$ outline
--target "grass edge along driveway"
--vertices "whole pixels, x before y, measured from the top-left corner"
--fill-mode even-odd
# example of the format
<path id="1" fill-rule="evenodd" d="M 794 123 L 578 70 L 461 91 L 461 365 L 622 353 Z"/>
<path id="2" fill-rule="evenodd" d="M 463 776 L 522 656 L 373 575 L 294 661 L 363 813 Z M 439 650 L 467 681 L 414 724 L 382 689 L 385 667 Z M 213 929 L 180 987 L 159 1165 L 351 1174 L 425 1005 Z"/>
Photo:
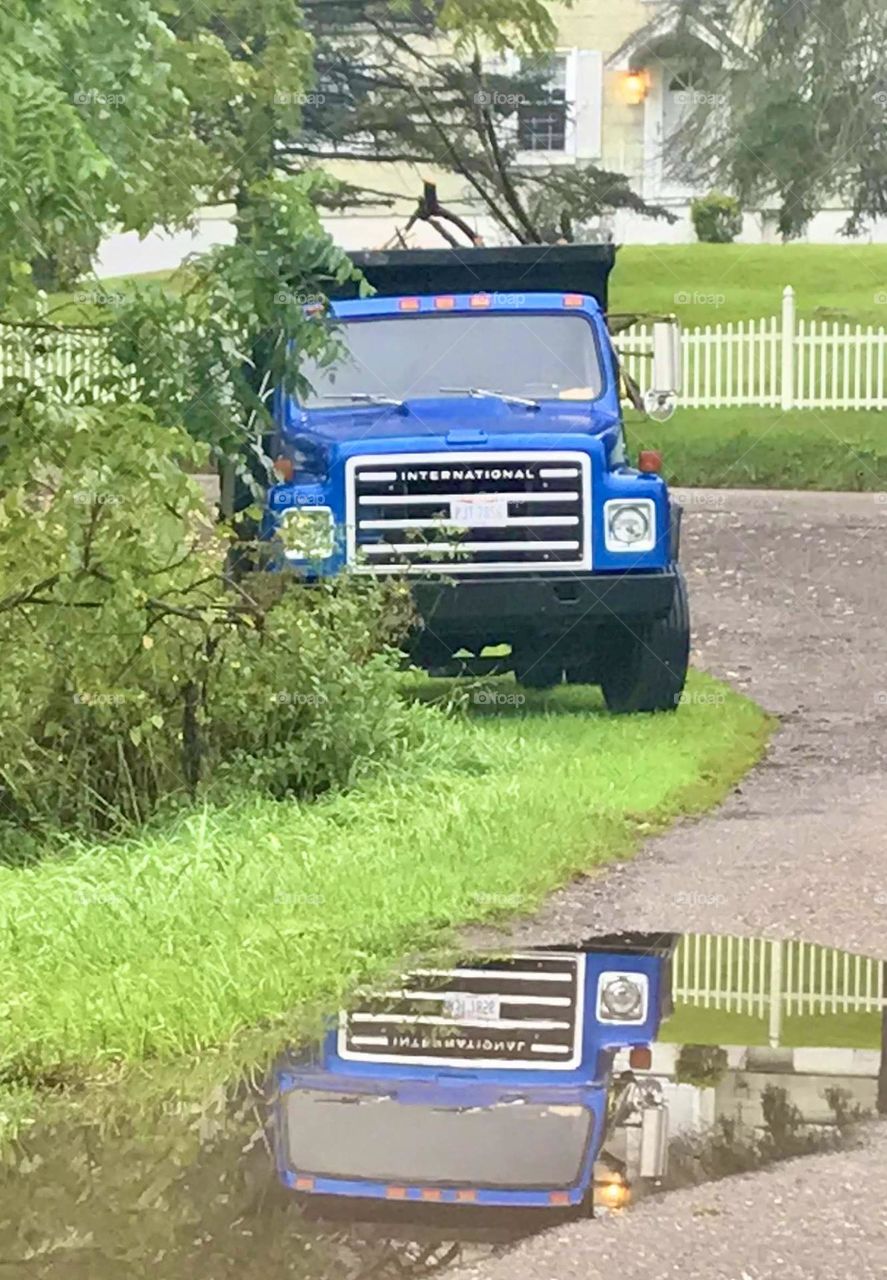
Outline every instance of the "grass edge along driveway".
<path id="1" fill-rule="evenodd" d="M 763 753 L 772 722 L 755 704 L 707 676 L 693 674 L 684 703 L 674 715 L 611 717 L 602 713 L 598 691 L 565 686 L 551 695 L 525 694 L 509 681 L 486 683 L 512 702 L 484 700 L 472 716 L 441 721 L 463 750 L 441 756 L 462 763 L 392 776 L 309 806 L 246 798 L 226 808 L 194 812 L 136 841 L 103 848 L 76 847 L 27 868 L 0 868 L 0 1120 L 14 1093 L 145 1065 L 197 1060 L 201 1053 L 242 1062 L 259 1048 L 304 1035 L 321 1010 L 333 1010 L 357 982 L 380 975 L 406 954 L 442 943 L 452 926 L 526 910 L 569 878 L 630 854 L 652 829 L 715 804 Z"/>

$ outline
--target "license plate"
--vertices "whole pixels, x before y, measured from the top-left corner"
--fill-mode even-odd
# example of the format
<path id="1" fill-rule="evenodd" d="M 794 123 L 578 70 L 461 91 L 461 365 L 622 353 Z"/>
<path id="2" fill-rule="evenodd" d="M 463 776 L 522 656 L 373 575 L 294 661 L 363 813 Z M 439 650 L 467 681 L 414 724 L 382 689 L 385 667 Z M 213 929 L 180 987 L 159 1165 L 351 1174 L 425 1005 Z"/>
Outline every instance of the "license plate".
<path id="1" fill-rule="evenodd" d="M 462 528 L 502 526 L 508 523 L 508 500 L 503 498 L 484 495 L 468 495 L 452 501 L 451 506 L 451 521 L 453 525 Z"/>
<path id="2" fill-rule="evenodd" d="M 456 1021 L 463 1022 L 475 1021 L 486 1022 L 497 1022 L 500 1018 L 500 997 L 491 995 L 460 995 L 448 995 L 444 997 L 444 1015 Z"/>

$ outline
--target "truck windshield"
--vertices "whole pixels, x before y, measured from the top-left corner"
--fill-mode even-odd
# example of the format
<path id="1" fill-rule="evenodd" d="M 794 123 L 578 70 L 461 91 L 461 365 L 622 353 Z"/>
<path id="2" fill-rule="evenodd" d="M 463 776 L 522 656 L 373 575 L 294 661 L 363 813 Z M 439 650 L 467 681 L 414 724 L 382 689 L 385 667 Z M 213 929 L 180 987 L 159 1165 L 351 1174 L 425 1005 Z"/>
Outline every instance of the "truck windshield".
<path id="1" fill-rule="evenodd" d="M 483 388 L 529 399 L 595 399 L 601 391 L 601 372 L 591 324 L 578 314 L 515 314 L 434 314 L 349 321 L 341 326 L 340 335 L 347 353 L 340 362 L 325 368 L 308 359 L 302 370 L 313 390 L 304 399 L 306 407 L 332 406 L 337 398 L 367 402 L 439 396 L 445 387 Z"/>
<path id="2" fill-rule="evenodd" d="M 391 1097 L 341 1095 L 319 1090 L 296 1089 L 286 1099 L 287 1152 L 292 1167 L 302 1174 L 374 1181 L 454 1182 L 505 1188 L 571 1186 L 578 1181 L 593 1122 L 592 1112 L 582 1106 L 511 1103 L 465 1109 L 401 1103 Z"/>

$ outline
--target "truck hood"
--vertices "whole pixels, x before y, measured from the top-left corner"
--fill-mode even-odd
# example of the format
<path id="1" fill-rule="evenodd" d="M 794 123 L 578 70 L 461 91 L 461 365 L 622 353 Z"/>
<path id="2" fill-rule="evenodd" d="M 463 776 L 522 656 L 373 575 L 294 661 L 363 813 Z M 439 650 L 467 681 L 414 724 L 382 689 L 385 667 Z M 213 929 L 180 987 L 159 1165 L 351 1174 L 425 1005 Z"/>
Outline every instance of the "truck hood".
<path id="1" fill-rule="evenodd" d="M 541 401 L 538 410 L 498 399 L 448 396 L 444 398 L 406 400 L 402 407 L 369 405 L 303 410 L 290 401 L 284 421 L 284 432 L 289 438 L 309 436 L 320 442 L 341 444 L 358 439 L 384 439 L 408 437 L 452 437 L 453 444 L 469 439 L 474 443 L 482 443 L 485 436 L 516 434 L 603 434 L 619 426 L 619 417 L 611 411 L 594 403 L 561 400 Z"/>

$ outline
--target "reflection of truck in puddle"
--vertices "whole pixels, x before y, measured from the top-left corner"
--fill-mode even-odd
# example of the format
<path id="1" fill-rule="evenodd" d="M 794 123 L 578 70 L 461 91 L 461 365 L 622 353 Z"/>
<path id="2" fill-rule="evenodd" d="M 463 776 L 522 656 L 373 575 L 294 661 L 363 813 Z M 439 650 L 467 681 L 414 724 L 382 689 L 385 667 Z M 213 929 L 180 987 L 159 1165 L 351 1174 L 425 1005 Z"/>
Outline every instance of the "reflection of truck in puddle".
<path id="1" fill-rule="evenodd" d="M 417 968 L 394 988 L 364 998 L 340 1018 L 312 1059 L 290 1059 L 278 1066 L 277 1157 L 281 1179 L 290 1189 L 308 1196 L 459 1206 L 591 1210 L 598 1181 L 597 1201 L 615 1208 L 627 1198 L 626 1184 L 634 1177 L 660 1177 L 665 1168 L 666 1112 L 653 1081 L 636 1081 L 630 1073 L 611 1081 L 615 1052 L 628 1048 L 632 1068 L 648 1067 L 650 1046 L 670 1005 L 671 936 L 637 937 L 598 941 L 579 950 L 532 950 L 499 959 L 484 957 L 445 968 Z M 621 1130 L 610 1151 L 614 1125 Z"/>

